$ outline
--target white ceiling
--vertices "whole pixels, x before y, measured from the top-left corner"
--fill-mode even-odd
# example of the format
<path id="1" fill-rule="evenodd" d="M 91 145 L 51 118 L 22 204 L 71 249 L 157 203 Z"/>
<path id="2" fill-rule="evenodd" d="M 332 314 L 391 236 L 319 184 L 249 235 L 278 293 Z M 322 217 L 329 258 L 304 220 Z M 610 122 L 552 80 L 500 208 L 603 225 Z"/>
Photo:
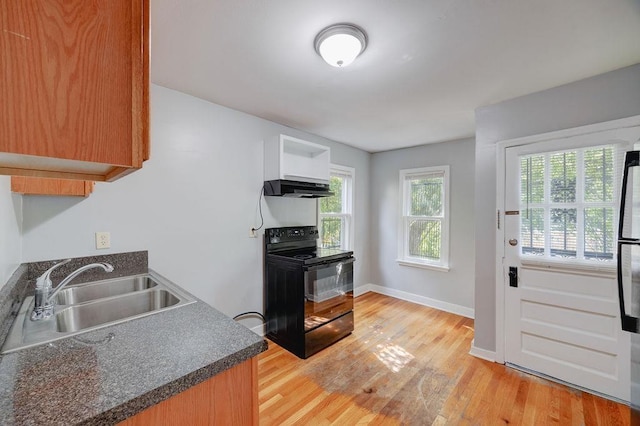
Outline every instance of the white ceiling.
<path id="1" fill-rule="evenodd" d="M 640 0 L 231 0 L 151 0 L 151 78 L 154 83 L 184 92 L 231 108 L 373 152 L 474 136 L 474 108 L 553 87 L 640 62 Z M 367 32 L 369 44 L 365 52 L 348 68 L 340 69 L 326 65 L 313 49 L 315 35 L 325 27 L 340 22 L 356 23 Z"/>

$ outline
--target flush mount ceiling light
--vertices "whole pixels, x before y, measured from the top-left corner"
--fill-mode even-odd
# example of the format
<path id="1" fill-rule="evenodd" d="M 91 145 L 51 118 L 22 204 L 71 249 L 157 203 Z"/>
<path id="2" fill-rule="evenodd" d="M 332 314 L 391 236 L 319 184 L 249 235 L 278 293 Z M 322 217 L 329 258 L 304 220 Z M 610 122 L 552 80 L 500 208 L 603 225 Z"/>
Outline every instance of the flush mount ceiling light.
<path id="1" fill-rule="evenodd" d="M 345 67 L 354 61 L 356 57 L 364 51 L 367 43 L 367 39 L 366 35 L 362 29 L 352 24 L 338 24 L 327 27 L 316 36 L 314 44 L 316 52 L 329 64 L 335 67 Z"/>

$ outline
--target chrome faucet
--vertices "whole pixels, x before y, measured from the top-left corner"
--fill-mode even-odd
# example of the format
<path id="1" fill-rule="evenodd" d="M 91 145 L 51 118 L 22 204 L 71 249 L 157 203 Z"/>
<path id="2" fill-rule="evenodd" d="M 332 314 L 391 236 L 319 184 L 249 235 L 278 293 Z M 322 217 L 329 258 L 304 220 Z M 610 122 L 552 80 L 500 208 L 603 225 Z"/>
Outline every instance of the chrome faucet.
<path id="1" fill-rule="evenodd" d="M 50 318 L 54 312 L 54 299 L 57 294 L 61 290 L 78 275 L 89 269 L 100 267 L 107 272 L 111 273 L 114 269 L 112 265 L 108 263 L 94 263 L 83 266 L 72 272 L 59 283 L 57 287 L 53 288 L 50 276 L 53 270 L 71 261 L 71 259 L 67 259 L 56 264 L 50 268 L 39 277 L 37 279 L 34 300 L 34 307 L 31 316 L 31 320 L 35 321 Z"/>

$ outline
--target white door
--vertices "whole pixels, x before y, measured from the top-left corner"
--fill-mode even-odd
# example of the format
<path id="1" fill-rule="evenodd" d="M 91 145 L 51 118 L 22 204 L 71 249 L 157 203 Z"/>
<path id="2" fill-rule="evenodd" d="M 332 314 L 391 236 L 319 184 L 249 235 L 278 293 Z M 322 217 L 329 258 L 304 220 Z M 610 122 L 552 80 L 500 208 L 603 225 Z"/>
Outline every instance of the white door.
<path id="1" fill-rule="evenodd" d="M 619 314 L 615 260 L 620 181 L 624 152 L 632 147 L 632 133 L 626 129 L 622 138 L 619 131 L 601 132 L 507 148 L 505 155 L 504 277 L 505 293 L 505 361 L 587 389 L 628 401 L 630 385 L 630 338 L 628 333 L 621 330 Z M 517 278 L 509 278 L 509 267 L 517 268 Z"/>

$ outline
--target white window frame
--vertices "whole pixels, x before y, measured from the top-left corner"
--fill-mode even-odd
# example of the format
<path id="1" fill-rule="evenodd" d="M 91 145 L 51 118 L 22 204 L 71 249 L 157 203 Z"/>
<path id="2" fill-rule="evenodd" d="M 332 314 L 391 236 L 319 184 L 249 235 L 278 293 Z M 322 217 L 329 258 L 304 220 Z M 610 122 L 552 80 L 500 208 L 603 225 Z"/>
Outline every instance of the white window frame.
<path id="1" fill-rule="evenodd" d="M 398 257 L 397 261 L 400 265 L 416 267 L 441 271 L 449 271 L 450 204 L 449 202 L 450 198 L 450 165 L 405 169 L 399 171 L 399 210 L 398 233 Z M 409 251 L 408 246 L 409 242 L 408 227 L 409 222 L 414 216 L 409 216 L 410 198 L 409 181 L 427 175 L 437 173 L 443 173 L 443 211 L 440 219 L 442 224 L 441 247 L 441 257 L 439 261 L 432 261 L 425 259 L 409 256 Z"/>
<path id="2" fill-rule="evenodd" d="M 341 250 L 353 250 L 354 244 L 354 208 L 355 186 L 355 168 L 346 166 L 330 164 L 330 176 L 336 176 L 345 177 L 342 193 L 342 204 L 343 212 L 339 213 L 321 213 L 321 203 L 317 202 L 318 220 L 318 226 L 319 234 L 322 235 L 322 218 L 342 218 L 346 229 L 343 230 L 341 244 Z"/>

